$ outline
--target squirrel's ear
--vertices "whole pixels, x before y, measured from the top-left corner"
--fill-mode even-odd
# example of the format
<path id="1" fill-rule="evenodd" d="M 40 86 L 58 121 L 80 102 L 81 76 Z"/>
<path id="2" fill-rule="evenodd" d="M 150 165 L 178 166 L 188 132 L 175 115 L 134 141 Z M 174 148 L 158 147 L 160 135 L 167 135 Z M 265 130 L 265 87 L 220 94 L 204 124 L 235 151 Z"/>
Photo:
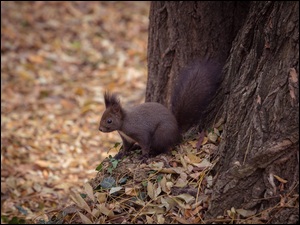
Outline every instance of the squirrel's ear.
<path id="1" fill-rule="evenodd" d="M 122 109 L 120 105 L 121 104 L 112 104 L 110 107 L 113 113 L 116 114 L 120 114 L 118 115 L 122 116 Z"/>

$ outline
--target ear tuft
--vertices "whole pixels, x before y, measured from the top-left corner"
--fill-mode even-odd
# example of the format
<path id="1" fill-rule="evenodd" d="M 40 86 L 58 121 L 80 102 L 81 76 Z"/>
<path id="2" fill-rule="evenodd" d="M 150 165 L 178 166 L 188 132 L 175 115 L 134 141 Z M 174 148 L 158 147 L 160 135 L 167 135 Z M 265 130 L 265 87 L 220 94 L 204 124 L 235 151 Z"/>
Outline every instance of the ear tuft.
<path id="1" fill-rule="evenodd" d="M 113 107 L 111 106 L 116 107 L 120 106 L 120 101 L 117 95 L 118 94 L 110 94 L 109 90 L 108 92 L 107 90 L 104 94 L 104 99 L 106 108 Z"/>

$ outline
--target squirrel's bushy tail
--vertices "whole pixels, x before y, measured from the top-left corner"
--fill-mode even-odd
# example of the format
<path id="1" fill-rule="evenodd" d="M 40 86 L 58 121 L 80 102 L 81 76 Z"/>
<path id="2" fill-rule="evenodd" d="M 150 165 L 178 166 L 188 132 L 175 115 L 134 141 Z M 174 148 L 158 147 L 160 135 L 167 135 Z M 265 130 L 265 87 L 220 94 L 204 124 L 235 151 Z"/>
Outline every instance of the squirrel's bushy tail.
<path id="1" fill-rule="evenodd" d="M 183 133 L 193 126 L 201 121 L 203 114 L 203 112 L 210 102 L 215 94 L 219 85 L 221 76 L 221 71 L 222 69 L 219 63 L 207 60 L 199 61 L 201 60 L 196 60 L 191 63 L 187 65 L 180 73 L 178 77 L 175 81 L 171 98 L 171 109 L 177 120 L 180 133 Z"/>

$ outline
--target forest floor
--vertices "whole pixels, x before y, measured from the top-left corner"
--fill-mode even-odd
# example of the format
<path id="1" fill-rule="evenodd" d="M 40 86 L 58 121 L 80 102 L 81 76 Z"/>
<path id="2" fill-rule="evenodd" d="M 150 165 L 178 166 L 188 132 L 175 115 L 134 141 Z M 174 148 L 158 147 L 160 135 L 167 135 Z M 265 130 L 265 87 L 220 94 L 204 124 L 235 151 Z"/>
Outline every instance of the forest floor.
<path id="1" fill-rule="evenodd" d="M 103 134 L 98 129 L 101 114 L 104 110 L 103 97 L 104 90 L 116 91 L 121 94 L 121 100 L 130 103 L 138 103 L 144 101 L 146 82 L 146 63 L 149 2 L 70 2 L 9 2 L 1 1 L 1 223 L 15 223 L 48 221 L 47 213 L 57 211 L 74 202 L 70 198 L 70 192 L 78 189 L 97 174 L 96 168 L 109 154 L 114 155 L 114 151 L 109 151 L 116 142 L 121 141 L 115 133 Z"/>

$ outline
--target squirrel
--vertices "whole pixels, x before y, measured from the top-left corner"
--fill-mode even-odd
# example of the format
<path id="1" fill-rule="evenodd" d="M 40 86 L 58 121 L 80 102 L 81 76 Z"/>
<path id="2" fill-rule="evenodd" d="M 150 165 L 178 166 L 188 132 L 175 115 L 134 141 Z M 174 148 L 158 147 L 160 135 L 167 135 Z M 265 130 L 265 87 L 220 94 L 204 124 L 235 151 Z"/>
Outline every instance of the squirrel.
<path id="1" fill-rule="evenodd" d="M 118 131 L 123 143 L 123 149 L 114 157 L 119 160 L 130 151 L 141 147 L 142 151 L 142 157 L 154 156 L 164 152 L 179 143 L 182 135 L 190 128 L 201 120 L 203 112 L 208 105 L 215 93 L 219 85 L 220 81 L 221 68 L 218 63 L 206 60 L 202 61 L 197 60 L 188 65 L 180 72 L 178 77 L 174 84 L 171 95 L 171 110 L 161 104 L 156 102 L 147 102 L 127 108 L 123 108 L 117 95 L 106 92 L 104 94 L 105 105 L 106 109 L 101 118 L 99 129 L 102 132 L 107 132 Z"/>

